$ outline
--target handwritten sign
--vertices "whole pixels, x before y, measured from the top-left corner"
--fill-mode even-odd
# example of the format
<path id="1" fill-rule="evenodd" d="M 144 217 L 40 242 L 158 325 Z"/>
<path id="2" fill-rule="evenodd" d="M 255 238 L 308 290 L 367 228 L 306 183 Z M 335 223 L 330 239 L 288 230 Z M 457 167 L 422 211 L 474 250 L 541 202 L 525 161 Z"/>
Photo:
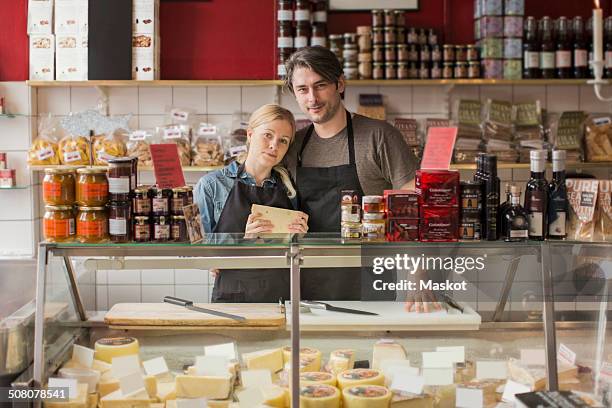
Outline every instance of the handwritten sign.
<path id="1" fill-rule="evenodd" d="M 175 144 L 153 144 L 150 147 L 156 181 L 157 185 L 161 188 L 170 188 L 181 187 L 185 185 L 185 181 L 178 154 L 177 145 Z"/>
<path id="2" fill-rule="evenodd" d="M 427 140 L 421 163 L 421 169 L 425 169 L 448 170 L 449 168 L 457 135 L 457 127 L 433 127 L 428 130 Z"/>

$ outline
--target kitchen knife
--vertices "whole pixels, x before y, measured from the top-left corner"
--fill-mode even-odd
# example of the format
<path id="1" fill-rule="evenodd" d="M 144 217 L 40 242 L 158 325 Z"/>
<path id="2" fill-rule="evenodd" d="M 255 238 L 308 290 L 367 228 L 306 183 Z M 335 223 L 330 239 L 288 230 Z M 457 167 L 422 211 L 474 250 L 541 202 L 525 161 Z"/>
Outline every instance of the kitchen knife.
<path id="1" fill-rule="evenodd" d="M 345 313 L 365 315 L 379 315 L 376 313 L 348 308 L 338 307 L 334 306 L 330 304 L 322 302 L 310 301 L 302 301 L 299 303 L 303 306 L 311 308 L 338 312 Z"/>
<path id="2" fill-rule="evenodd" d="M 199 312 L 227 318 L 242 322 L 246 321 L 245 317 L 222 312 L 220 311 L 199 307 L 193 305 L 193 301 L 183 299 L 171 296 L 165 296 L 163 300 L 165 303 L 169 303 L 187 308 L 187 309 Z"/>

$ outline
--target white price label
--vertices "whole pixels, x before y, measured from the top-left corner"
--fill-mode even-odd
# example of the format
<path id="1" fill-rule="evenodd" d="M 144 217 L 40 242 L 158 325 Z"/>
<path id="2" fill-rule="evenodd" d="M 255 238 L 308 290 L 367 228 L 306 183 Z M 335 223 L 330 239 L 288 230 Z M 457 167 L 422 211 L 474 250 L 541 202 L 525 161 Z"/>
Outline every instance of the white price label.
<path id="1" fill-rule="evenodd" d="M 279 48 L 293 48 L 294 44 L 293 37 L 278 37 L 277 42 L 278 49 Z"/>
<path id="2" fill-rule="evenodd" d="M 64 152 L 64 162 L 66 163 L 70 163 L 75 162 L 81 160 L 81 156 L 80 151 L 72 151 L 70 152 Z"/>
<path id="3" fill-rule="evenodd" d="M 319 46 L 326 47 L 327 45 L 326 37 L 311 37 L 311 45 L 314 46 Z"/>
<path id="4" fill-rule="evenodd" d="M 180 129 L 174 128 L 167 128 L 165 129 L 164 130 L 164 138 L 167 139 L 176 139 L 181 137 L 181 134 Z"/>
<path id="5" fill-rule="evenodd" d="M 130 189 L 130 181 L 129 177 L 123 177 L 113 178 L 109 177 L 108 179 L 109 189 L 109 193 L 115 193 L 120 194 L 129 193 Z"/>
<path id="6" fill-rule="evenodd" d="M 38 159 L 39 160 L 43 160 L 54 157 L 55 155 L 54 150 L 51 148 L 44 148 L 46 149 L 41 149 L 35 152 Z"/>
<path id="7" fill-rule="evenodd" d="M 200 136 L 215 135 L 217 132 L 217 127 L 213 125 L 205 124 L 207 125 L 200 125 L 198 132 L 199 137 Z"/>
<path id="8" fill-rule="evenodd" d="M 567 364 L 572 366 L 575 365 L 576 357 L 576 353 L 574 352 L 568 347 L 562 343 L 561 343 L 559 347 L 558 354 L 558 359 L 563 362 Z"/>
<path id="9" fill-rule="evenodd" d="M 572 62 L 571 51 L 557 51 L 555 55 L 555 59 L 556 67 L 559 68 L 570 68 Z"/>
<path id="10" fill-rule="evenodd" d="M 126 235 L 127 233 L 127 223 L 125 219 L 109 219 L 109 231 L 111 235 Z"/>
<path id="11" fill-rule="evenodd" d="M 314 22 L 318 22 L 323 23 L 327 22 L 327 12 L 325 11 L 317 11 L 313 13 Z"/>
<path id="12" fill-rule="evenodd" d="M 298 21 L 310 21 L 310 10 L 296 10 L 295 13 L 295 20 Z"/>
<path id="13" fill-rule="evenodd" d="M 291 10 L 278 10 L 277 15 L 277 20 L 280 21 L 292 21 L 293 19 L 293 11 Z"/>
<path id="14" fill-rule="evenodd" d="M 171 113 L 172 118 L 178 120 L 183 121 L 187 121 L 189 117 L 189 112 L 184 111 L 177 109 L 173 109 L 172 108 Z"/>
<path id="15" fill-rule="evenodd" d="M 144 140 L 149 136 L 150 136 L 148 132 L 143 130 L 139 130 L 131 132 L 129 139 L 133 141 L 137 141 Z"/>
<path id="16" fill-rule="evenodd" d="M 308 46 L 308 37 L 304 36 L 299 36 L 301 37 L 295 37 L 295 41 L 294 42 L 295 48 L 303 48 Z"/>

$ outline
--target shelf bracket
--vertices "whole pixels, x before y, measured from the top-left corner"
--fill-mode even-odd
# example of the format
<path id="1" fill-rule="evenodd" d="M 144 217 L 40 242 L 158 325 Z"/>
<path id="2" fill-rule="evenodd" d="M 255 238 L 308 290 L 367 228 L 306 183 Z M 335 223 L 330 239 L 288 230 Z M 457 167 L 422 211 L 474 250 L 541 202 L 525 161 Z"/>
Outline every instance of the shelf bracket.
<path id="1" fill-rule="evenodd" d="M 101 114 L 108 116 L 109 114 L 109 104 L 108 87 L 106 86 L 95 86 L 95 88 L 99 95 L 98 102 L 98 110 L 99 108 Z"/>

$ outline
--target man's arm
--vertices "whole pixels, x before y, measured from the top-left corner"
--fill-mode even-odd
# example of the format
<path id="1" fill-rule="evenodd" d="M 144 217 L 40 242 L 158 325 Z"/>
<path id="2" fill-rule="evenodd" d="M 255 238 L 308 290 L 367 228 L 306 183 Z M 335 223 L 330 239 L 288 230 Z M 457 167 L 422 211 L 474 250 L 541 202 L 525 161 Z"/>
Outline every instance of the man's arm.
<path id="1" fill-rule="evenodd" d="M 414 178 L 408 182 L 401 187 L 402 190 L 413 190 L 415 187 L 415 180 Z"/>

